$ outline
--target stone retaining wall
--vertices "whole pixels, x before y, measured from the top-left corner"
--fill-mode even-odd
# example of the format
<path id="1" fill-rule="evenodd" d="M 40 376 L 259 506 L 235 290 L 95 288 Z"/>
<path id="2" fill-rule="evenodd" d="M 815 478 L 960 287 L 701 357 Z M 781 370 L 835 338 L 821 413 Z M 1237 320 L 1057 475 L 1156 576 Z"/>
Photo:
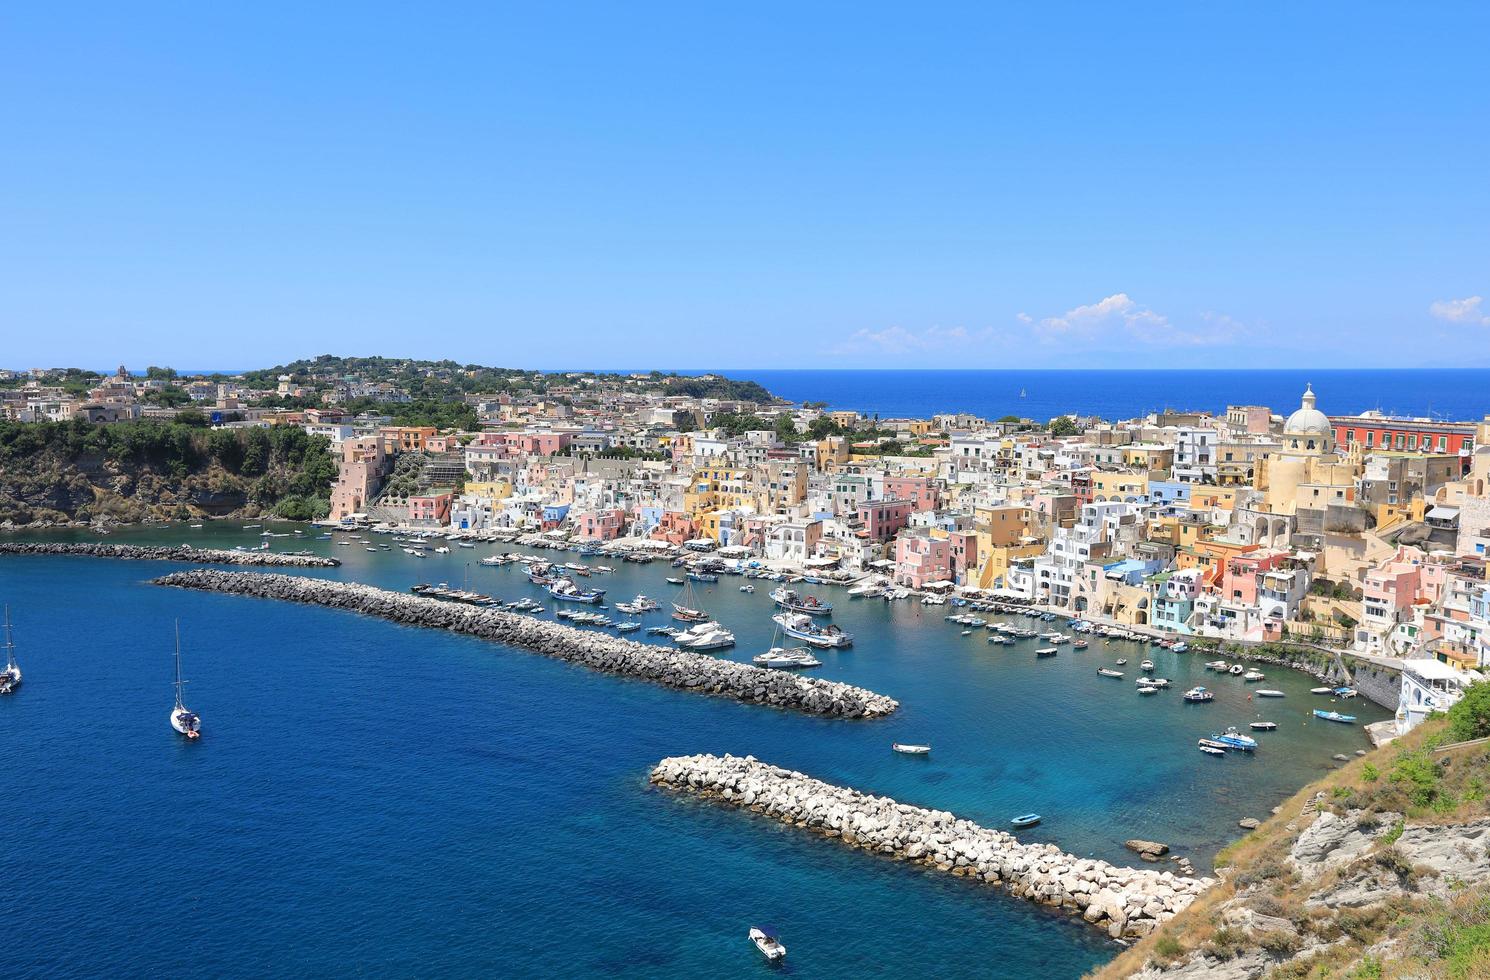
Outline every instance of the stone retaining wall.
<path id="1" fill-rule="evenodd" d="M 725 802 L 872 852 L 921 863 L 949 873 L 1003 886 L 1010 894 L 1046 905 L 1071 909 L 1115 938 L 1144 936 L 1182 910 L 1215 881 L 1210 878 L 1188 878 L 1171 873 L 1114 866 L 1104 861 L 1074 857 L 1049 844 L 1025 844 L 1006 832 L 986 828 L 943 811 L 929 810 L 827 783 L 746 757 L 700 755 L 663 759 L 650 774 L 652 784 Z"/>
<path id="2" fill-rule="evenodd" d="M 199 569 L 174 573 L 154 580 L 154 584 L 318 605 L 354 611 L 408 625 L 449 630 L 518 647 L 600 671 L 643 679 L 675 688 L 813 714 L 849 718 L 872 718 L 888 715 L 899 707 L 895 700 L 858 687 L 716 658 L 700 653 L 651 645 L 509 612 L 418 597 L 360 584 L 289 575 Z"/>
<path id="3" fill-rule="evenodd" d="M 176 546 L 142 546 L 118 544 L 84 543 L 0 542 L 0 555 L 62 555 L 134 560 L 150 560 L 243 565 L 265 567 L 330 568 L 341 565 L 339 559 L 310 555 L 298 555 L 261 551 L 246 551 L 194 548 L 188 545 Z"/>

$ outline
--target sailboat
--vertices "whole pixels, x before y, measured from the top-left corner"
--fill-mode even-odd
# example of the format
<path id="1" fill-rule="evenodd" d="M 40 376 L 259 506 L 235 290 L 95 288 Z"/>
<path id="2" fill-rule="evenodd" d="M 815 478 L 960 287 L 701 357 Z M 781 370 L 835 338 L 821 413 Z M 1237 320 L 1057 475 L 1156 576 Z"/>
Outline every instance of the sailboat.
<path id="1" fill-rule="evenodd" d="M 179 621 L 176 623 L 176 643 L 175 662 L 176 670 L 175 691 L 176 695 L 175 704 L 170 715 L 171 727 L 191 741 L 197 739 L 200 733 L 200 720 L 198 716 L 185 707 L 182 698 L 182 689 L 184 682 L 181 678 Z"/>
<path id="2" fill-rule="evenodd" d="M 20 685 L 22 681 L 22 674 L 15 660 L 8 608 L 8 604 L 5 608 L 5 619 L 4 623 L 5 643 L 7 658 L 6 667 L 0 673 L 0 694 L 9 694 L 14 692 Z"/>
<path id="3" fill-rule="evenodd" d="M 673 611 L 672 618 L 683 622 L 698 623 L 709 621 L 709 615 L 698 606 L 698 601 L 694 594 L 693 579 L 685 579 L 684 589 L 677 600 L 672 602 Z"/>

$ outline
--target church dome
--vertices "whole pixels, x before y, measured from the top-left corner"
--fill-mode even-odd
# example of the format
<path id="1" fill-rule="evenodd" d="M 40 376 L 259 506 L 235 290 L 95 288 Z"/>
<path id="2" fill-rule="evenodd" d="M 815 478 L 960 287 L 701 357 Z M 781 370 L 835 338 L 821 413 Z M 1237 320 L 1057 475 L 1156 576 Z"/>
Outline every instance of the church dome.
<path id="1" fill-rule="evenodd" d="M 1316 397 L 1312 391 L 1312 386 L 1306 386 L 1306 391 L 1301 400 L 1301 407 L 1289 416 L 1284 425 L 1285 433 L 1315 434 L 1329 436 L 1332 432 L 1332 427 L 1327 416 L 1315 407 Z"/>

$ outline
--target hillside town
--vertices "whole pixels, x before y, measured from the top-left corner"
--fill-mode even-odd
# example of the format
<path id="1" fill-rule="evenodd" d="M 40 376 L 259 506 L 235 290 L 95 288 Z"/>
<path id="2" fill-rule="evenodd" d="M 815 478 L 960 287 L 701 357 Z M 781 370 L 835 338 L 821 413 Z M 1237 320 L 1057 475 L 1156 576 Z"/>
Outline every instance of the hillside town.
<path id="1" fill-rule="evenodd" d="M 1294 406 L 1232 405 L 1223 413 L 1167 411 L 1121 422 L 1068 416 L 1046 421 L 947 414 L 926 418 L 877 418 L 821 405 L 666 393 L 654 375 L 531 375 L 531 383 L 457 395 L 468 425 L 398 424 L 388 408 L 410 402 L 410 391 L 384 378 L 285 373 L 268 389 L 243 380 L 136 376 L 122 369 L 90 386 L 60 386 L 54 373 L 8 374 L 0 405 L 14 421 L 77 419 L 99 424 L 196 412 L 215 428 L 295 426 L 327 440 L 340 465 L 324 518 L 334 525 L 395 527 L 496 540 L 591 545 L 640 556 L 696 554 L 807 573 L 891 598 L 983 597 L 1032 604 L 1080 619 L 1172 635 L 1257 643 L 1291 640 L 1401 671 L 1400 731 L 1449 706 L 1490 662 L 1490 587 L 1484 570 L 1490 537 L 1490 418 L 1476 422 L 1325 413 L 1311 387 Z"/>

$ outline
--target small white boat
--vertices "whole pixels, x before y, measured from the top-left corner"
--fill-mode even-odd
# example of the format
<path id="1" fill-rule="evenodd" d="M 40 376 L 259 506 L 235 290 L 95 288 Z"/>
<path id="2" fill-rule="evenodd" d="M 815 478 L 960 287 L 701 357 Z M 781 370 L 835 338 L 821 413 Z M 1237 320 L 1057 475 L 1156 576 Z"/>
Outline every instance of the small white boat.
<path id="1" fill-rule="evenodd" d="M 897 743 L 892 743 L 892 750 L 899 753 L 911 755 L 924 755 L 929 754 L 931 747 L 928 745 Z"/>
<path id="2" fill-rule="evenodd" d="M 1285 693 L 1279 690 L 1269 689 L 1259 689 L 1254 692 L 1256 696 L 1261 697 L 1280 698 L 1285 697 Z"/>
<path id="3" fill-rule="evenodd" d="M 1137 687 L 1137 693 L 1141 695 L 1156 695 L 1161 690 L 1157 686 L 1151 685 L 1141 685 Z"/>
<path id="4" fill-rule="evenodd" d="M 200 718 L 184 706 L 182 695 L 182 687 L 186 682 L 182 680 L 180 665 L 180 653 L 179 620 L 176 626 L 176 641 L 175 664 L 176 669 L 175 692 L 175 704 L 170 714 L 171 727 L 189 740 L 196 740 L 200 733 Z"/>
<path id="5" fill-rule="evenodd" d="M 1226 755 L 1226 751 L 1223 749 L 1207 745 L 1202 745 L 1198 748 L 1204 753 L 1214 756 L 1222 756 Z"/>
<path id="6" fill-rule="evenodd" d="M 1141 670 L 1147 672 L 1152 672 L 1155 668 L 1153 661 L 1146 659 L 1141 662 L 1140 667 Z"/>
<path id="7" fill-rule="evenodd" d="M 753 585 L 747 584 L 739 587 L 739 591 L 743 593 L 754 593 L 755 589 Z"/>
<path id="8" fill-rule="evenodd" d="M 1214 701 L 1214 694 L 1205 688 L 1198 686 L 1184 693 L 1183 698 L 1186 702 L 1199 703 Z"/>
<path id="9" fill-rule="evenodd" d="M 1277 730 L 1277 723 L 1269 721 L 1254 721 L 1249 724 L 1249 727 L 1254 730 L 1265 731 Z"/>
<path id="10" fill-rule="evenodd" d="M 1239 664 L 1233 664 L 1229 669 L 1229 674 L 1236 676 L 1242 676 L 1246 669 L 1242 664 L 1238 663 Z"/>
<path id="11" fill-rule="evenodd" d="M 1266 676 L 1262 672 L 1255 670 L 1248 670 L 1243 676 L 1244 681 L 1251 682 L 1255 682 L 1263 680 Z"/>
<path id="12" fill-rule="evenodd" d="M 786 948 L 773 936 L 758 928 L 750 928 L 749 933 L 749 938 L 768 961 L 775 962 L 784 958 L 786 954 Z"/>
<path id="13" fill-rule="evenodd" d="M 434 549 L 435 554 L 451 554 L 451 549 L 447 546 L 439 546 Z"/>
<path id="14" fill-rule="evenodd" d="M 1223 660 L 1218 660 L 1216 661 L 1208 662 L 1204 665 L 1207 669 L 1219 671 L 1226 671 L 1229 665 Z"/>
<path id="15" fill-rule="evenodd" d="M 1317 695 L 1328 695 L 1334 693 L 1334 689 L 1329 687 L 1317 687 L 1311 688 L 1310 693 Z"/>
<path id="16" fill-rule="evenodd" d="M 1097 673 L 1102 676 L 1109 677 L 1117 677 L 1119 678 L 1124 676 L 1122 672 L 1114 670 L 1105 667 L 1097 668 Z"/>
<path id="17" fill-rule="evenodd" d="M 754 663 L 761 666 L 779 669 L 801 669 L 821 666 L 821 661 L 817 660 L 806 648 L 789 649 L 778 647 L 773 648 L 752 658 Z"/>

